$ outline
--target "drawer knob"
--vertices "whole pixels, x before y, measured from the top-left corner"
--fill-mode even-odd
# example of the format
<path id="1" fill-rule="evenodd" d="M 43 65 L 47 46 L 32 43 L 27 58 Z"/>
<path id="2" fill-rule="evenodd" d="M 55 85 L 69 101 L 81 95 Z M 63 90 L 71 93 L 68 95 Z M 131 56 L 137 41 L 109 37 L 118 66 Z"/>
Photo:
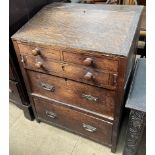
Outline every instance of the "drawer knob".
<path id="1" fill-rule="evenodd" d="M 41 69 L 39 68 L 43 67 L 43 63 L 41 62 L 37 62 L 35 65 L 36 68 Z"/>
<path id="2" fill-rule="evenodd" d="M 51 118 L 53 119 L 56 118 L 56 114 L 52 112 L 48 111 L 46 111 L 46 115 Z"/>
<path id="3" fill-rule="evenodd" d="M 92 73 L 91 72 L 87 72 L 84 76 L 84 79 L 89 80 L 93 79 L 94 78 Z"/>
<path id="4" fill-rule="evenodd" d="M 84 65 L 85 65 L 89 66 L 93 64 L 93 59 L 91 58 L 87 58 L 83 61 Z"/>
<path id="5" fill-rule="evenodd" d="M 36 49 L 32 50 L 32 54 L 35 56 L 39 55 L 40 53 L 40 49 L 38 48 L 34 48 Z"/>
<path id="6" fill-rule="evenodd" d="M 95 132 L 97 129 L 94 127 L 84 123 L 82 125 L 84 129 L 90 132 Z"/>

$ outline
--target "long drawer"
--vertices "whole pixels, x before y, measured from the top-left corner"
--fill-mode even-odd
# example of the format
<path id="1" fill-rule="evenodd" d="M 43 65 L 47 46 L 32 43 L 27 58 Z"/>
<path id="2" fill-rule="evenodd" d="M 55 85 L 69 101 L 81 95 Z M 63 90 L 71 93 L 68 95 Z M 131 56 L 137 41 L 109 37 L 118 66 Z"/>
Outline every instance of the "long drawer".
<path id="1" fill-rule="evenodd" d="M 23 63 L 24 67 L 32 70 L 50 74 L 59 76 L 75 80 L 81 82 L 97 86 L 111 89 L 115 89 L 116 88 L 117 80 L 117 73 L 109 72 L 105 71 L 101 71 L 95 70 L 91 68 L 87 67 L 82 67 L 79 65 L 70 64 L 62 62 L 55 61 L 51 59 L 45 59 L 39 56 L 36 57 L 28 55 L 22 55 Z"/>
<path id="2" fill-rule="evenodd" d="M 107 90 L 100 88 L 77 82 L 70 80 L 65 79 L 54 76 L 44 74 L 36 72 L 31 71 L 27 71 L 28 76 L 30 85 L 31 85 L 32 93 L 38 94 L 49 98 L 57 100 L 63 102 L 90 110 L 112 118 L 114 117 L 114 102 L 115 92 L 113 91 Z"/>
<path id="3" fill-rule="evenodd" d="M 112 127 L 112 123 L 93 117 L 80 112 L 73 110 L 75 109 L 70 109 L 54 102 L 49 103 L 49 102 L 44 101 L 40 98 L 34 98 L 34 103 L 37 115 L 39 119 L 54 123 L 54 124 L 68 129 L 78 134 L 83 135 L 83 136 L 96 141 L 102 144 L 105 144 L 111 146 L 111 139 Z"/>

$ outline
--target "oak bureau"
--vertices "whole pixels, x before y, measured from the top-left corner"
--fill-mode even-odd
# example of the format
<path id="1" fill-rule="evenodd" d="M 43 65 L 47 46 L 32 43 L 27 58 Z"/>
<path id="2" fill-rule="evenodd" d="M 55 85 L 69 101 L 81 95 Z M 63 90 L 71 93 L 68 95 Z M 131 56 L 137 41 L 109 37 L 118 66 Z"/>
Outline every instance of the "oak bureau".
<path id="1" fill-rule="evenodd" d="M 139 27 L 143 6 L 129 6 L 93 4 L 54 3 L 44 7 L 26 24 L 16 33 L 12 37 L 13 42 L 27 88 L 29 96 L 35 115 L 37 122 L 42 121 L 56 126 L 80 135 L 105 145 L 111 147 L 112 152 L 116 152 L 116 147 L 120 121 L 123 104 L 123 100 L 127 84 L 134 65 L 138 39 L 139 35 Z"/>

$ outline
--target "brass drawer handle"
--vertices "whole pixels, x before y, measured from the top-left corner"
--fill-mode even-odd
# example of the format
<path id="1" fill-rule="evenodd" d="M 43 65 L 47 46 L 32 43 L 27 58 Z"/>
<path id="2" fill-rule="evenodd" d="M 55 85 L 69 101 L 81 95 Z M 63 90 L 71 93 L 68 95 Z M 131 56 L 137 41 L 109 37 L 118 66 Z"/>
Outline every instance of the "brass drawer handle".
<path id="1" fill-rule="evenodd" d="M 54 92 L 55 91 L 55 87 L 52 85 L 46 84 L 48 83 L 41 82 L 41 87 L 46 90 L 49 91 Z"/>
<path id="2" fill-rule="evenodd" d="M 90 132 L 95 132 L 97 129 L 94 127 L 84 123 L 82 125 L 84 129 Z"/>
<path id="3" fill-rule="evenodd" d="M 90 95 L 84 94 L 82 94 L 82 97 L 90 101 L 97 102 L 98 100 L 98 98 Z"/>
<path id="4" fill-rule="evenodd" d="M 35 56 L 40 55 L 40 49 L 38 48 L 34 48 L 36 49 L 32 50 L 32 55 L 33 55 Z"/>
<path id="5" fill-rule="evenodd" d="M 48 111 L 46 111 L 46 115 L 49 117 L 54 119 L 55 117 L 56 119 L 56 114 L 52 112 Z"/>

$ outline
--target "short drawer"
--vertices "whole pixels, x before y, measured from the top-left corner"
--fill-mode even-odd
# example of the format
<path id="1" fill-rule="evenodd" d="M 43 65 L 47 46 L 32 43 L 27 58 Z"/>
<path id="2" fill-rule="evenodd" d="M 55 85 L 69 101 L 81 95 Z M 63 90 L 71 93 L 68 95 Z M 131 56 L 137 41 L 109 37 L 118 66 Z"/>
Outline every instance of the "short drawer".
<path id="1" fill-rule="evenodd" d="M 34 103 L 37 115 L 39 119 L 54 123 L 55 125 L 66 128 L 78 134 L 83 135 L 83 136 L 96 141 L 102 144 L 105 144 L 111 146 L 111 141 L 112 127 L 112 123 L 87 115 L 81 112 L 79 112 L 73 109 L 70 109 L 54 102 L 49 102 L 51 103 L 41 100 L 43 99 L 38 98 L 34 98 Z"/>
<path id="2" fill-rule="evenodd" d="M 107 56 L 99 56 L 88 54 L 90 55 L 86 54 L 76 53 L 67 52 L 63 52 L 63 57 L 65 62 L 71 62 L 69 63 L 79 64 L 84 66 L 93 68 L 94 69 L 106 70 L 116 72 L 118 71 L 118 60 L 114 59 L 115 58 L 110 58 Z"/>
<path id="3" fill-rule="evenodd" d="M 40 57 L 45 60 L 48 58 L 54 59 L 55 60 L 59 60 L 61 59 L 61 55 L 59 50 L 57 49 L 52 48 L 48 46 L 32 45 L 27 44 L 23 44 L 19 43 L 18 45 L 21 55 L 29 55 L 33 57 Z"/>
<path id="4" fill-rule="evenodd" d="M 55 61 L 50 59 L 46 59 L 46 60 L 39 57 L 35 57 L 27 55 L 22 55 L 22 61 L 25 68 L 40 72 L 47 73 L 53 75 L 59 76 L 81 82 L 97 86 L 111 89 L 115 89 L 117 84 L 117 73 L 110 72 L 106 71 L 98 71 L 91 68 L 86 67 L 82 67 L 79 65 L 63 63 L 64 62 Z"/>
<path id="5" fill-rule="evenodd" d="M 115 92 L 97 87 L 92 86 L 85 84 L 84 84 L 70 80 L 65 79 L 53 76 L 35 72 L 31 71 L 27 71 L 28 76 L 30 85 L 32 90 L 32 93 L 37 94 L 66 103 L 72 105 L 87 109 L 88 110 L 99 113 L 102 115 L 109 117 L 113 120 L 114 114 L 114 102 Z"/>
<path id="6" fill-rule="evenodd" d="M 14 103 L 18 104 L 22 104 L 22 103 L 19 93 L 18 88 L 18 84 L 19 86 L 18 82 L 15 82 L 10 80 L 9 83 L 9 100 Z"/>

